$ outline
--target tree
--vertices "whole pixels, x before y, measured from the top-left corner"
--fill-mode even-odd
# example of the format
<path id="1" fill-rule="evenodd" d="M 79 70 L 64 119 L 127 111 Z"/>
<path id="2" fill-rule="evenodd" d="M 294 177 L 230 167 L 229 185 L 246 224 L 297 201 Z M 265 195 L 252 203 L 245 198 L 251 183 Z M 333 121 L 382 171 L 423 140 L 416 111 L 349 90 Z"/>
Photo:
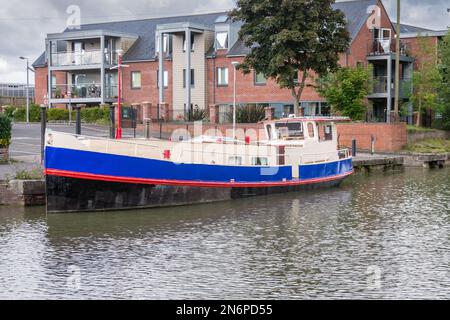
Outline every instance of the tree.
<path id="1" fill-rule="evenodd" d="M 367 108 L 366 99 L 369 92 L 371 72 L 367 69 L 362 67 L 351 68 L 347 67 L 345 68 L 339 68 L 336 72 L 328 74 L 319 78 L 317 81 L 317 89 L 320 95 L 326 99 L 332 108 L 333 112 L 337 112 L 344 116 L 347 116 L 354 120 L 362 120 Z"/>
<path id="2" fill-rule="evenodd" d="M 338 66 L 339 55 L 348 48 L 350 41 L 350 36 L 347 30 L 345 16 L 341 11 L 332 9 L 333 0 L 237 0 L 237 8 L 229 13 L 235 22 L 240 20 L 243 24 L 238 36 L 251 51 L 239 67 L 244 73 L 250 73 L 253 68 L 258 73 L 262 73 L 268 78 L 274 79 L 281 88 L 290 89 L 294 103 L 295 113 L 299 115 L 299 102 L 308 80 L 316 74 L 322 74 L 335 70 Z"/>
<path id="3" fill-rule="evenodd" d="M 412 80 L 413 90 L 410 99 L 412 104 L 417 113 L 417 121 L 416 126 L 420 126 L 422 121 L 422 112 L 425 110 L 438 110 L 439 108 L 438 90 L 441 84 L 441 77 L 437 65 L 436 46 L 431 44 L 428 38 L 419 36 L 418 39 L 418 50 L 415 58 L 417 59 L 416 70 L 413 74 Z"/>
<path id="4" fill-rule="evenodd" d="M 442 127 L 445 129 L 450 130 L 450 30 L 444 38 L 439 47 L 439 63 L 438 68 L 441 79 L 441 84 L 439 88 L 439 99 L 441 103 L 440 106 L 439 111 L 442 117 Z"/>

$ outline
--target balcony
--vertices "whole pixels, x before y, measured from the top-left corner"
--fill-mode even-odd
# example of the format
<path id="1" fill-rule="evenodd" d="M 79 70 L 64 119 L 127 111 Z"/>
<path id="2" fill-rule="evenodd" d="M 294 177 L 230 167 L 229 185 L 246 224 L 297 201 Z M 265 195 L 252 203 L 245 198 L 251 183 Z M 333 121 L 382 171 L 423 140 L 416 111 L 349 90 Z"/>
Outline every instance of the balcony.
<path id="1" fill-rule="evenodd" d="M 65 103 L 72 102 L 76 103 L 89 102 L 97 102 L 101 101 L 102 96 L 101 87 L 101 83 L 92 83 L 90 84 L 82 84 L 72 85 L 60 84 L 53 86 L 52 91 L 51 99 L 57 102 Z M 105 100 L 114 100 L 117 96 L 117 85 L 108 85 L 105 89 Z"/>
<path id="2" fill-rule="evenodd" d="M 373 78 L 372 84 L 372 93 L 368 96 L 375 97 L 387 97 L 388 89 L 388 77 L 384 76 L 378 76 Z M 402 78 L 400 81 L 400 97 L 406 98 L 410 95 L 411 89 L 411 79 L 406 78 Z M 394 96 L 395 89 L 394 80 L 392 78 L 391 85 L 391 95 Z"/>
<path id="3" fill-rule="evenodd" d="M 102 50 L 91 50 L 93 51 L 69 52 L 64 52 L 52 53 L 52 60 L 51 67 L 78 67 L 83 66 L 85 67 L 101 65 L 102 63 Z M 117 52 L 105 52 L 104 54 L 105 64 L 110 65 L 117 64 L 118 56 Z"/>
<path id="4" fill-rule="evenodd" d="M 368 41 L 367 48 L 367 56 L 374 56 L 387 55 L 392 53 L 396 53 L 396 42 L 389 39 L 379 39 L 375 40 Z M 410 56 L 409 46 L 401 41 L 400 48 L 400 54 L 403 56 Z"/>

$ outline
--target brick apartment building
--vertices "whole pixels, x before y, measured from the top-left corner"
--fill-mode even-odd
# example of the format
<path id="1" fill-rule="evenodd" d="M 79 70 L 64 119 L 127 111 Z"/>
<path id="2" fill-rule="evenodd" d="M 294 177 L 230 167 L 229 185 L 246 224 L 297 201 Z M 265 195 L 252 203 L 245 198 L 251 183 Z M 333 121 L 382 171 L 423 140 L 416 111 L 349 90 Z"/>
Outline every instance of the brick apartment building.
<path id="1" fill-rule="evenodd" d="M 185 119 L 191 108 L 219 110 L 219 122 L 227 121 L 226 115 L 233 103 L 233 80 L 235 71 L 233 63 L 242 61 L 249 51 L 238 38 L 240 22 L 232 22 L 223 12 L 208 14 L 139 20 L 82 25 L 80 30 L 67 30 L 61 33 L 46 35 L 46 50 L 33 64 L 35 70 L 36 102 L 42 104 L 46 95 L 50 107 L 65 107 L 70 103 L 83 103 L 89 105 L 109 104 L 117 101 L 117 70 L 112 68 L 117 64 L 118 53 L 123 54 L 123 62 L 129 66 L 122 71 L 123 102 L 129 104 L 145 102 L 152 105 L 151 118 Z M 336 3 L 334 7 L 344 12 L 348 22 L 348 28 L 352 39 L 350 48 L 339 57 L 341 66 L 373 65 L 374 89 L 368 98 L 370 106 L 367 120 L 384 122 L 393 106 L 395 55 L 395 28 L 380 0 L 358 0 Z M 236 71 L 236 99 L 238 106 L 257 105 L 274 107 L 276 116 L 285 116 L 293 112 L 293 99 L 289 90 L 280 89 L 275 82 L 255 73 L 245 75 Z M 301 106 L 305 115 L 328 115 L 330 110 L 326 102 L 309 86 L 302 95 Z M 414 60 L 402 46 L 401 65 L 401 83 L 411 78 Z M 374 17 L 374 13 L 378 14 L 378 27 L 369 29 L 367 21 Z"/>

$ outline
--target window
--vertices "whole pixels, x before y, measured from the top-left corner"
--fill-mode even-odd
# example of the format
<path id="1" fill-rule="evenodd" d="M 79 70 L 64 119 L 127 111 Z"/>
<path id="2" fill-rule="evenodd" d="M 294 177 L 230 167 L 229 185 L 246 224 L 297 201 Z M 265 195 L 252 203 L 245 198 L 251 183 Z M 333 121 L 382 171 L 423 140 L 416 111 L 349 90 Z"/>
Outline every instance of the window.
<path id="1" fill-rule="evenodd" d="M 57 86 L 56 80 L 56 76 L 54 75 L 52 75 L 51 80 L 52 90 L 56 90 Z"/>
<path id="2" fill-rule="evenodd" d="M 259 166 L 268 166 L 268 158 L 266 157 L 252 157 L 252 165 Z"/>
<path id="3" fill-rule="evenodd" d="M 131 88 L 134 89 L 140 89 L 141 87 L 141 72 L 139 71 L 135 71 L 131 72 Z"/>
<path id="4" fill-rule="evenodd" d="M 272 126 L 270 125 L 266 125 L 267 134 L 268 140 L 272 140 Z"/>
<path id="5" fill-rule="evenodd" d="M 304 138 L 303 127 L 302 123 L 296 122 L 289 122 L 285 123 L 276 123 L 275 126 L 278 138 L 279 139 L 302 139 Z"/>
<path id="6" fill-rule="evenodd" d="M 332 130 L 332 126 L 330 125 L 320 125 L 319 127 L 319 131 L 320 141 L 329 141 L 333 140 Z"/>
<path id="7" fill-rule="evenodd" d="M 191 51 L 194 51 L 195 43 L 195 38 L 194 34 L 191 34 Z M 185 53 L 186 49 L 186 37 L 184 34 L 183 39 L 183 50 Z"/>
<path id="8" fill-rule="evenodd" d="M 230 156 L 228 159 L 228 164 L 231 165 L 242 165 L 242 157 L 238 156 Z"/>
<path id="9" fill-rule="evenodd" d="M 163 73 L 164 73 L 163 83 L 164 87 L 164 88 L 168 88 L 168 71 L 165 70 Z M 159 89 L 159 69 L 157 72 L 157 86 Z"/>
<path id="10" fill-rule="evenodd" d="M 266 83 L 266 78 L 263 73 L 257 73 L 255 70 L 254 75 L 254 84 L 257 85 L 265 85 Z"/>
<path id="11" fill-rule="evenodd" d="M 217 70 L 217 85 L 220 86 L 228 86 L 228 68 L 224 67 L 218 67 Z"/>
<path id="12" fill-rule="evenodd" d="M 191 82 L 191 87 L 194 87 L 195 83 L 194 73 L 195 75 L 194 69 L 191 69 L 190 82 Z M 186 88 L 186 69 L 183 69 L 183 88 Z"/>
<path id="13" fill-rule="evenodd" d="M 217 32 L 216 35 L 216 42 L 215 40 L 216 45 L 216 49 L 227 49 L 228 47 L 228 33 L 226 32 Z"/>
<path id="14" fill-rule="evenodd" d="M 308 134 L 309 138 L 313 139 L 315 135 L 314 132 L 314 124 L 309 122 L 307 126 L 308 130 Z"/>
<path id="15" fill-rule="evenodd" d="M 170 52 L 170 40 L 169 35 L 165 34 L 163 36 L 163 52 L 165 53 Z M 160 45 L 159 36 L 158 34 L 156 37 L 156 53 L 158 53 L 160 49 Z"/>

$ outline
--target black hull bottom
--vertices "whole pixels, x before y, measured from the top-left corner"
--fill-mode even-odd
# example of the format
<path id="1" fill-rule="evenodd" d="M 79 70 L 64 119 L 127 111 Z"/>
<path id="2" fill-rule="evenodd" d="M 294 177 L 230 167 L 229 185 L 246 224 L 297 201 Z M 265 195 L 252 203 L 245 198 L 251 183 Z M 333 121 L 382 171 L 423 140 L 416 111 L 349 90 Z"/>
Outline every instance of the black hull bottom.
<path id="1" fill-rule="evenodd" d="M 306 185 L 279 187 L 249 188 L 222 188 L 170 186 L 137 184 L 88 180 L 48 175 L 46 181 L 47 212 L 51 213 L 66 212 L 97 211 L 105 211 L 176 206 L 222 201 L 248 197 L 282 193 L 312 189 L 338 186 L 344 178 L 338 180 Z"/>

